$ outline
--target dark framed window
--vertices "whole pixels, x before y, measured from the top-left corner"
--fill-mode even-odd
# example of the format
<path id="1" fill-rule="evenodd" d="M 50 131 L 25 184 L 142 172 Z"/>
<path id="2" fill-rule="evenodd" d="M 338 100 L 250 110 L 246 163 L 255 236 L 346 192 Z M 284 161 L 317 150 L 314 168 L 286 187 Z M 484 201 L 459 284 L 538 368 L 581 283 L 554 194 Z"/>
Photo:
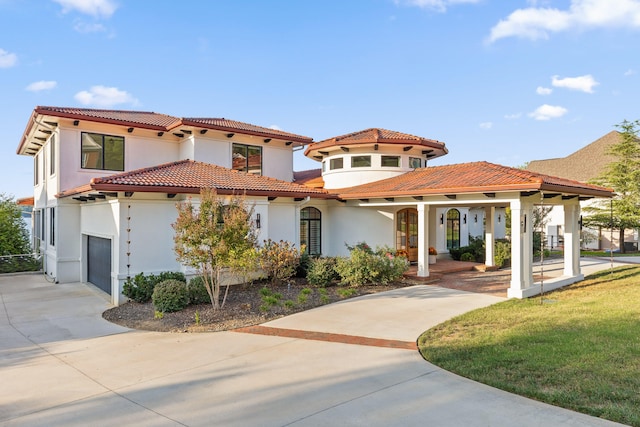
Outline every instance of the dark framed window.
<path id="1" fill-rule="evenodd" d="M 460 212 L 456 209 L 450 209 L 447 213 L 446 220 L 447 218 L 447 227 L 446 231 L 447 243 L 447 249 L 456 249 L 460 248 Z"/>
<path id="2" fill-rule="evenodd" d="M 50 146 L 49 150 L 50 154 L 50 164 L 49 169 L 50 175 L 51 175 L 55 174 L 56 166 L 55 168 L 56 158 L 56 141 L 55 134 L 51 136 L 49 146 Z"/>
<path id="3" fill-rule="evenodd" d="M 398 156 L 392 156 L 382 155 L 381 158 L 381 166 L 384 167 L 399 167 L 400 165 L 400 157 Z"/>
<path id="4" fill-rule="evenodd" d="M 232 146 L 232 167 L 233 169 L 258 175 L 262 175 L 262 147 L 249 145 L 239 144 L 234 143 Z"/>
<path id="5" fill-rule="evenodd" d="M 371 167 L 371 156 L 369 155 L 363 155 L 361 156 L 352 156 L 351 159 L 351 166 L 352 168 L 361 167 Z"/>
<path id="6" fill-rule="evenodd" d="M 321 255 L 321 213 L 317 208 L 311 207 L 301 209 L 300 214 L 300 246 L 305 248 L 305 253 L 315 256 Z"/>
<path id="7" fill-rule="evenodd" d="M 411 157 L 409 159 L 409 164 L 410 168 L 414 168 L 414 169 L 423 167 L 422 166 L 422 160 L 421 158 Z"/>
<path id="8" fill-rule="evenodd" d="M 40 155 L 38 154 L 37 153 L 34 157 L 34 186 L 39 184 L 39 161 Z"/>
<path id="9" fill-rule="evenodd" d="M 49 232 L 49 243 L 51 246 L 55 246 L 55 215 L 56 209 L 54 208 L 50 208 L 49 211 L 49 225 L 50 223 Z"/>
<path id="10" fill-rule="evenodd" d="M 332 158 L 334 159 L 330 159 L 330 170 L 341 169 L 343 168 L 343 158 Z"/>
<path id="11" fill-rule="evenodd" d="M 124 137 L 83 132 L 81 135 L 82 144 L 81 168 L 86 169 L 124 171 Z"/>

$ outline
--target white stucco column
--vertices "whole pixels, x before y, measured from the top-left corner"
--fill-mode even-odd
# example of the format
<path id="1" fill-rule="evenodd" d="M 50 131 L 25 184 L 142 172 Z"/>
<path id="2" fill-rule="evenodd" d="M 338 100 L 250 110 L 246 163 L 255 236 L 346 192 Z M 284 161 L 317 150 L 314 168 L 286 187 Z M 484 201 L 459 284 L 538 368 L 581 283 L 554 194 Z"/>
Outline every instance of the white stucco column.
<path id="1" fill-rule="evenodd" d="M 485 266 L 494 266 L 495 264 L 494 254 L 495 236 L 495 227 L 494 223 L 495 213 L 495 207 L 489 207 L 485 209 L 485 224 L 486 228 L 485 233 Z"/>
<path id="2" fill-rule="evenodd" d="M 565 226 L 564 239 L 564 276 L 574 277 L 581 276 L 580 263 L 580 229 L 579 225 L 580 207 L 577 197 L 564 205 L 564 222 Z"/>
<path id="3" fill-rule="evenodd" d="M 428 259 L 429 235 L 429 206 L 424 204 L 417 205 L 418 217 L 418 262 L 417 277 L 428 277 L 429 275 Z"/>
<path id="4" fill-rule="evenodd" d="M 524 289 L 531 287 L 533 279 L 532 262 L 532 242 L 531 223 L 533 205 L 529 203 L 523 203 L 519 200 L 515 200 L 510 203 L 511 209 L 511 283 L 508 292 L 508 297 L 523 298 L 525 294 Z M 526 233 L 524 229 L 525 214 L 526 216 Z"/>

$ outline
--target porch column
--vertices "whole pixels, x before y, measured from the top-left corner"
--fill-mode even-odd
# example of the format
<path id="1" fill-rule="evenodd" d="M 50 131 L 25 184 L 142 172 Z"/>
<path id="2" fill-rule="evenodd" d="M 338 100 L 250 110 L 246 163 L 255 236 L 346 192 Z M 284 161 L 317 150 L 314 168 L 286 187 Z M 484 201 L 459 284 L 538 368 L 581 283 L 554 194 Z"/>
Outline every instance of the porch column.
<path id="1" fill-rule="evenodd" d="M 533 279 L 532 260 L 532 243 L 531 232 L 532 204 L 524 204 L 519 200 L 515 200 L 510 203 L 511 209 L 511 283 L 508 292 L 508 297 L 523 298 L 525 289 L 531 287 Z M 526 216 L 526 233 L 524 230 L 525 214 Z"/>
<path id="2" fill-rule="evenodd" d="M 429 206 L 424 204 L 417 205 L 418 217 L 418 261 L 417 277 L 429 277 L 428 257 L 429 233 Z"/>
<path id="3" fill-rule="evenodd" d="M 486 207 L 485 210 L 485 224 L 486 228 L 485 235 L 485 266 L 494 266 L 495 264 L 494 254 L 495 238 L 495 227 L 494 223 L 495 213 L 495 207 Z"/>
<path id="4" fill-rule="evenodd" d="M 581 276 L 580 261 L 580 226 L 579 228 L 580 206 L 577 198 L 568 202 L 564 206 L 564 221 L 565 225 L 564 240 L 564 276 L 574 277 Z"/>

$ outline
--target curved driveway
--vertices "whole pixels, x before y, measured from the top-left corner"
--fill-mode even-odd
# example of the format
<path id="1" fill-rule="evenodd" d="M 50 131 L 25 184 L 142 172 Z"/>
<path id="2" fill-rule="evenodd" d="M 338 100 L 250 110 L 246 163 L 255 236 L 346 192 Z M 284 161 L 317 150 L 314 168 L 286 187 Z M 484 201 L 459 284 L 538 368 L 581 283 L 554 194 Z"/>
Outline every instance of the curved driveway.
<path id="1" fill-rule="evenodd" d="M 595 426 L 616 424 L 523 398 L 456 376 L 424 361 L 417 351 L 379 346 L 234 332 L 179 334 L 132 331 L 106 322 L 99 315 L 109 304 L 99 290 L 78 283 L 52 285 L 39 275 L 0 276 L 0 426 L 108 426 L 117 425 L 162 426 L 184 425 L 193 426 L 393 426 Z M 266 327 L 331 333 L 351 336 L 414 342 L 421 331 L 462 312 L 502 300 L 496 297 L 422 285 L 341 302 L 267 323 Z"/>

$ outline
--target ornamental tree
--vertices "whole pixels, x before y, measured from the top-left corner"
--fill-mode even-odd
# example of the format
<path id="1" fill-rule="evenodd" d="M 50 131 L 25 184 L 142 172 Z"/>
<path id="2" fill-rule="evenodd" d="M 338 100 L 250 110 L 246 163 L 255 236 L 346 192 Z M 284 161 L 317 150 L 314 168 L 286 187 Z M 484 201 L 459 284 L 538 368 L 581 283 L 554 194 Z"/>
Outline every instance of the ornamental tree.
<path id="1" fill-rule="evenodd" d="M 619 142 L 610 147 L 608 153 L 616 159 L 608 164 L 605 169 L 599 176 L 592 180 L 592 183 L 611 188 L 615 191 L 616 195 L 611 201 L 602 201 L 584 209 L 589 215 L 582 220 L 585 226 L 617 229 L 619 233 L 620 251 L 625 253 L 624 240 L 625 230 L 639 228 L 640 224 L 640 140 L 638 136 L 640 125 L 640 120 L 630 121 L 625 120 L 616 126 L 621 131 Z"/>
<path id="2" fill-rule="evenodd" d="M 212 189 L 201 189 L 199 204 L 195 206 L 191 199 L 177 205 L 178 215 L 176 222 L 172 225 L 175 231 L 174 242 L 174 249 L 179 261 L 198 270 L 202 277 L 214 309 L 223 308 L 229 289 L 228 281 L 223 299 L 220 303 L 220 291 L 224 273 L 229 274 L 233 277 L 242 277 L 255 269 L 256 251 L 256 234 L 252 219 L 253 207 L 249 207 L 240 196 L 220 197 Z"/>
<path id="3" fill-rule="evenodd" d="M 22 218 L 22 211 L 13 198 L 3 193 L 0 193 L 0 255 L 17 255 L 28 254 L 32 251 L 30 243 L 29 235 L 26 224 Z"/>

